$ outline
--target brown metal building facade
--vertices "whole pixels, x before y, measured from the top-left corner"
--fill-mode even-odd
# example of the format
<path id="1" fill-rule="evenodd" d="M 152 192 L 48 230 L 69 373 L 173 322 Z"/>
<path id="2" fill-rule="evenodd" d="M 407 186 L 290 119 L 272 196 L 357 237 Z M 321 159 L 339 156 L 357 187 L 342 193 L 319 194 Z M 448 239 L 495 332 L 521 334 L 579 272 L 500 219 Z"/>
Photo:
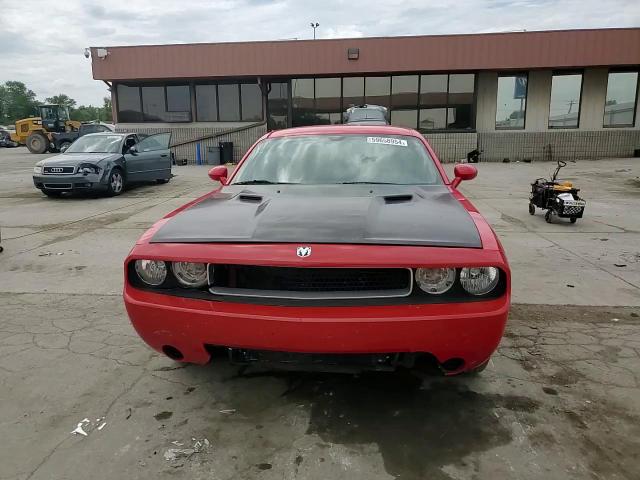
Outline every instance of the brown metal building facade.
<path id="1" fill-rule="evenodd" d="M 388 106 L 392 123 L 417 128 L 430 140 L 442 158 L 451 161 L 463 158 L 466 152 L 480 147 L 484 160 L 562 158 L 585 158 L 632 155 L 640 146 L 640 130 L 638 122 L 638 71 L 640 64 L 640 28 L 613 29 L 319 40 L 105 47 L 91 48 L 93 78 L 111 82 L 115 117 L 118 128 L 148 132 L 172 130 L 177 155 L 194 161 L 197 142 L 206 147 L 228 139 L 237 144 L 237 159 L 254 139 L 269 129 L 311 124 L 340 123 L 342 111 L 350 105 L 368 102 Z"/>

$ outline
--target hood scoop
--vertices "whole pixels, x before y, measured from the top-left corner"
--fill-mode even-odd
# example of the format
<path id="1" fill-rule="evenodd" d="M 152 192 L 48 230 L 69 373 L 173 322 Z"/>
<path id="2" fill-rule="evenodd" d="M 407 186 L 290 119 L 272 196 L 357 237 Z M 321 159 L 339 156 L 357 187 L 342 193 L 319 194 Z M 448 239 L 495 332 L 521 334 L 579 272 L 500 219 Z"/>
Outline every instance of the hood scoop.
<path id="1" fill-rule="evenodd" d="M 383 197 L 386 204 L 393 204 L 410 202 L 413 198 L 413 195 L 409 194 L 399 194 L 397 195 L 388 195 Z"/>
<path id="2" fill-rule="evenodd" d="M 262 202 L 263 198 L 261 195 L 255 194 L 246 193 L 242 193 L 238 195 L 239 200 L 245 202 L 258 203 Z"/>

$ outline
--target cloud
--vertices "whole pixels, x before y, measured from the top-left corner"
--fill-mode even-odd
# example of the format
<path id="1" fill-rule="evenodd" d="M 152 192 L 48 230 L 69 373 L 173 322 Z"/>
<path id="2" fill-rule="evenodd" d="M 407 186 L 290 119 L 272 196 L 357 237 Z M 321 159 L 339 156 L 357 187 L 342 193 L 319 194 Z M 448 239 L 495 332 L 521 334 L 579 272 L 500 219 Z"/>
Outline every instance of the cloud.
<path id="1" fill-rule="evenodd" d="M 17 80 L 25 82 L 41 99 L 59 93 L 66 93 L 82 104 L 101 104 L 107 90 L 103 83 L 92 79 L 90 61 L 84 58 L 83 51 L 86 46 L 267 40 L 312 38 L 314 32 L 309 25 L 311 21 L 320 23 L 317 33 L 318 38 L 339 38 L 369 36 L 419 35 L 519 30 L 640 26 L 640 3 L 635 0 L 611 0 L 604 5 L 600 0 L 441 0 L 429 2 L 422 0 L 388 0 L 381 2 L 366 0 L 183 0 L 156 0 L 152 2 L 69 0 L 56 3 L 56 8 L 47 10 L 46 22 L 39 22 L 34 36 L 33 18 L 23 12 L 42 10 L 41 2 L 24 0 L 20 2 L 2 1 L 2 20 L 0 24 L 0 48 L 3 66 L 0 70 L 0 81 Z"/>

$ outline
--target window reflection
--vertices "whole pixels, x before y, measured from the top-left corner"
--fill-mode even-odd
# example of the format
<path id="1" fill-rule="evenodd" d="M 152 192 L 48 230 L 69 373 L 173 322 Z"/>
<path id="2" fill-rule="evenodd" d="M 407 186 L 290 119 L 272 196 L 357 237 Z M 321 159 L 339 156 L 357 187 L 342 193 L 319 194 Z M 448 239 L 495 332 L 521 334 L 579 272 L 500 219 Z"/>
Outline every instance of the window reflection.
<path id="1" fill-rule="evenodd" d="M 191 108 L 190 90 L 188 85 L 170 85 L 166 87 L 166 99 L 167 111 L 172 112 L 190 112 Z"/>
<path id="2" fill-rule="evenodd" d="M 314 104 L 314 80 L 311 78 L 306 78 L 302 79 L 291 79 L 292 99 L 292 113 L 293 111 L 292 126 L 297 126 L 312 125 L 316 123 L 315 119 Z"/>
<path id="3" fill-rule="evenodd" d="M 621 127 L 634 125 L 636 103 L 636 99 L 638 84 L 638 72 L 611 72 L 608 77 L 607 92 L 604 113 L 604 118 L 603 125 L 606 127 Z"/>
<path id="4" fill-rule="evenodd" d="M 418 115 L 418 110 L 392 110 L 390 116 L 392 125 L 402 126 L 414 129 L 417 127 Z"/>
<path id="5" fill-rule="evenodd" d="M 140 98 L 140 88 L 137 86 L 129 86 L 122 84 L 117 84 L 118 122 L 129 123 L 141 122 L 143 119 Z"/>
<path id="6" fill-rule="evenodd" d="M 382 182 L 386 183 L 431 185 L 441 183 L 441 178 L 430 156 L 422 143 L 417 138 L 401 136 L 388 136 L 403 141 L 405 145 L 394 145 L 374 143 L 369 140 L 367 135 L 350 135 L 315 136 L 308 135 L 267 139 L 260 142 L 243 164 L 234 178 L 234 182 L 243 182 L 259 179 L 274 182 L 313 184 L 341 184 L 347 182 Z"/>
<path id="7" fill-rule="evenodd" d="M 418 75 L 409 75 L 407 76 L 396 76 L 392 77 L 392 90 L 391 103 L 393 108 L 416 108 L 418 97 Z"/>
<path id="8" fill-rule="evenodd" d="M 317 78 L 315 81 L 315 88 L 316 110 L 319 112 L 341 112 L 341 78 Z"/>
<path id="9" fill-rule="evenodd" d="M 419 113 L 419 128 L 422 132 L 422 130 L 431 130 L 446 129 L 447 108 L 433 108 L 431 109 L 421 109 Z"/>
<path id="10" fill-rule="evenodd" d="M 254 122 L 262 120 L 262 94 L 260 88 L 257 83 L 255 84 L 241 84 L 241 110 L 242 108 L 241 116 L 243 121 L 254 121 Z"/>
<path id="11" fill-rule="evenodd" d="M 343 97 L 342 110 L 345 110 L 351 106 L 364 104 L 364 77 L 345 77 L 343 80 Z"/>
<path id="12" fill-rule="evenodd" d="M 238 84 L 218 84 L 218 91 L 219 115 L 219 121 L 240 121 L 240 111 L 239 88 Z"/>
<path id="13" fill-rule="evenodd" d="M 580 102 L 582 78 L 582 74 L 557 74 L 552 76 L 552 82 L 548 125 L 551 128 L 577 128 L 579 124 Z"/>
<path id="14" fill-rule="evenodd" d="M 365 82 L 365 103 L 379 105 L 389 108 L 390 92 L 390 85 L 391 87 L 390 77 L 366 77 Z"/>
<path id="15" fill-rule="evenodd" d="M 426 106 L 432 106 L 445 105 L 447 102 L 447 74 L 440 74 L 438 75 L 421 75 L 420 96 L 420 104 Z"/>
<path id="16" fill-rule="evenodd" d="M 267 120 L 269 129 L 271 130 L 287 128 L 288 124 L 288 82 L 272 82 L 270 90 L 268 94 L 268 116 Z"/>
<path id="17" fill-rule="evenodd" d="M 516 75 L 514 76 L 502 76 L 498 77 L 496 120 L 495 125 L 496 129 L 523 129 L 525 125 L 525 120 L 527 89 L 527 75 Z"/>
<path id="18" fill-rule="evenodd" d="M 217 105 L 216 85 L 195 85 L 196 101 L 197 121 L 202 122 L 212 122 L 218 120 Z"/>
<path id="19" fill-rule="evenodd" d="M 472 104 L 473 102 L 475 75 L 473 74 L 449 74 L 448 98 L 447 103 L 456 105 L 463 104 Z"/>

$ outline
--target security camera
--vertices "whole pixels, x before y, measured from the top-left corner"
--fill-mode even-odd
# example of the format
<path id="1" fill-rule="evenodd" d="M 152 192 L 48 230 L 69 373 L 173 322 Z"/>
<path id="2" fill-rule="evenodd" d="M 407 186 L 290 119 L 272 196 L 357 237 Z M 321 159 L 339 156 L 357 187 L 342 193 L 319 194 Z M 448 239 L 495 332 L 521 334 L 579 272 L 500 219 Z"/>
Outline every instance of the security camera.
<path id="1" fill-rule="evenodd" d="M 90 47 L 89 49 L 88 47 L 84 49 L 84 54 L 85 58 L 89 59 L 91 54 L 90 49 Z"/>

